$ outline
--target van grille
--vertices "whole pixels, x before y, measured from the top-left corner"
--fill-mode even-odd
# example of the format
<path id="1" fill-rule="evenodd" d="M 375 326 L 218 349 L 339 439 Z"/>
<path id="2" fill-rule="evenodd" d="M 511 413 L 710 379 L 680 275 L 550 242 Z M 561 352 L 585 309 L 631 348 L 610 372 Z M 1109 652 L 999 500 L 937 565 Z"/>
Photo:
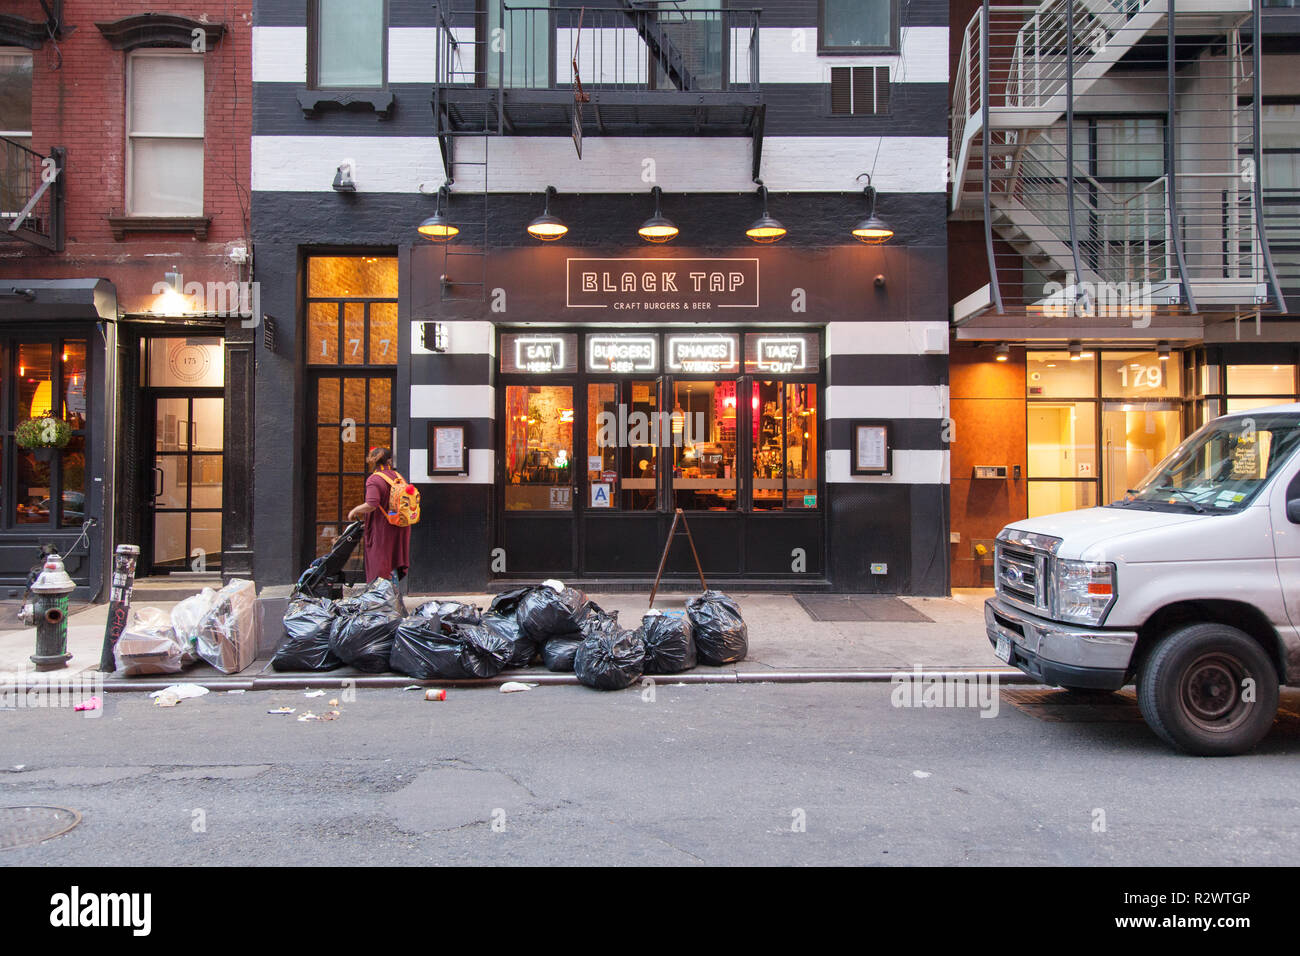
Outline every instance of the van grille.
<path id="1" fill-rule="evenodd" d="M 1046 608 L 1046 554 L 1037 550 L 1003 542 L 997 542 L 995 550 L 995 586 L 999 595 L 1028 609 L 1041 610 Z"/>

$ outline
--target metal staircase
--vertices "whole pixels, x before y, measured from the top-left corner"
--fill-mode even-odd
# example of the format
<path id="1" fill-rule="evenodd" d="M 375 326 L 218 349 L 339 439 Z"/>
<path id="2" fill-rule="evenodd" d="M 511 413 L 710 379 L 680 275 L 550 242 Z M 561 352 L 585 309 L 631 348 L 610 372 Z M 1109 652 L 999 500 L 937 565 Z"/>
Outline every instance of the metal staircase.
<path id="1" fill-rule="evenodd" d="M 1259 188 L 1259 97 L 1255 94 L 1259 0 L 1213 0 L 1049 0 L 1029 7 L 985 4 L 965 28 L 954 86 L 950 153 L 952 218 L 984 219 L 990 286 L 963 302 L 953 319 L 960 324 L 989 309 L 1051 320 L 1067 317 L 1109 318 L 1117 324 L 1143 324 L 1154 312 L 1257 311 L 1270 305 L 1286 311 L 1265 240 Z"/>

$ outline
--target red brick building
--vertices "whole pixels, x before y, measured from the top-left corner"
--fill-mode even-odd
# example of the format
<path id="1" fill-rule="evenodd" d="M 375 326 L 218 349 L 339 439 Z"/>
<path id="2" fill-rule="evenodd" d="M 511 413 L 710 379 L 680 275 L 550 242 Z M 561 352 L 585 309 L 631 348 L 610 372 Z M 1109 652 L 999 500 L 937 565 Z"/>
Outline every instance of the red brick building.
<path id="1" fill-rule="evenodd" d="M 0 598 L 20 588 L 42 542 L 72 546 L 88 518 L 95 522 L 69 569 L 91 597 L 100 589 L 106 560 L 116 542 L 140 544 L 142 573 L 246 570 L 250 530 L 239 502 L 248 483 L 241 450 L 251 430 L 252 335 L 258 326 L 249 239 L 251 0 L 220 0 L 209 4 L 154 0 L 7 0 L 0 16 Z M 48 414 L 68 422 L 72 439 L 55 453 L 24 447 L 18 424 Z"/>

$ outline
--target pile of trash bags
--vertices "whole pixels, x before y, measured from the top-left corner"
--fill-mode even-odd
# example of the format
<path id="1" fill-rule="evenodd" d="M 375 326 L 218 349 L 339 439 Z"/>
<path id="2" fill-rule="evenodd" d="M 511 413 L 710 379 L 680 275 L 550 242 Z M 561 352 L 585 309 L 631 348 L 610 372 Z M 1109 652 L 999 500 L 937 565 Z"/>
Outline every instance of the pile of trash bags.
<path id="1" fill-rule="evenodd" d="M 126 676 L 134 676 L 178 673 L 201 659 L 226 674 L 238 673 L 253 663 L 257 650 L 255 616 L 256 587 L 252 581 L 235 579 L 219 590 L 208 588 L 180 602 L 168 613 L 153 607 L 131 607 L 126 626 L 114 649 L 116 670 Z"/>
<path id="2" fill-rule="evenodd" d="M 293 599 L 284 617 L 284 637 L 271 662 L 278 671 L 328 671 L 346 664 L 367 672 L 395 671 L 420 680 L 486 678 L 541 662 L 549 671 L 574 673 L 582 684 L 604 690 L 623 689 L 646 675 L 681 673 L 701 663 L 719 666 L 743 660 L 748 650 L 747 629 L 738 605 L 725 594 L 710 589 L 688 601 L 685 612 L 648 611 L 638 628 L 626 628 L 618 620 L 618 611 L 607 612 L 582 592 L 554 580 L 497 594 L 487 609 L 444 599 L 429 600 L 408 614 L 393 582 L 379 578 L 359 594 L 335 601 L 306 597 Z"/>

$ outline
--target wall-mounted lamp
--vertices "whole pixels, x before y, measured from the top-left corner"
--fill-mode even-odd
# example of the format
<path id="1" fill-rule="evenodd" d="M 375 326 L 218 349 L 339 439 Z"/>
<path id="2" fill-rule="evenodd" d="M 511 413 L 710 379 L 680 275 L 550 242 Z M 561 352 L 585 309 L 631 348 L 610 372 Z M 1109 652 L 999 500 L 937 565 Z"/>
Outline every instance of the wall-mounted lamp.
<path id="1" fill-rule="evenodd" d="M 445 185 L 439 188 L 437 195 L 437 203 L 434 215 L 420 223 L 417 229 L 419 234 L 433 242 L 447 242 L 454 238 L 460 231 L 442 212 L 442 204 L 445 197 L 449 203 L 449 188 Z"/>
<path id="2" fill-rule="evenodd" d="M 642 224 L 638 230 L 639 235 L 646 241 L 654 243 L 667 243 L 676 237 L 679 233 L 678 227 L 661 214 L 660 204 L 662 189 L 656 185 L 652 190 L 655 206 L 653 215 Z"/>
<path id="3" fill-rule="evenodd" d="M 1168 361 L 1171 353 L 1171 348 L 1169 342 L 1160 342 L 1157 347 L 1158 359 L 1162 362 Z"/>
<path id="4" fill-rule="evenodd" d="M 549 207 L 549 203 L 552 196 L 558 194 L 555 186 L 546 186 L 544 209 L 541 215 L 531 221 L 527 227 L 527 232 L 536 239 L 545 242 L 555 241 L 563 237 L 569 231 L 567 226 L 557 217 L 551 214 Z"/>
<path id="5" fill-rule="evenodd" d="M 762 213 L 759 219 L 749 226 L 746 232 L 747 237 L 758 244 L 770 244 L 778 242 L 787 234 L 787 230 L 781 223 L 770 216 L 768 210 L 768 190 L 761 180 L 758 183 L 758 193 L 762 200 Z"/>
<path id="6" fill-rule="evenodd" d="M 1000 342 L 995 349 L 995 360 L 999 362 L 1005 362 L 1009 360 L 1010 350 L 1009 344 L 1005 342 Z"/>
<path id="7" fill-rule="evenodd" d="M 1078 342 L 1070 342 L 1068 346 L 1069 358 L 1071 362 L 1079 361 L 1082 357 L 1082 344 Z"/>
<path id="8" fill-rule="evenodd" d="M 354 171 L 354 165 L 352 160 L 346 160 L 338 167 L 331 187 L 337 192 L 356 192 L 356 185 Z"/>
<path id="9" fill-rule="evenodd" d="M 868 217 L 857 224 L 852 230 L 852 234 L 857 240 L 866 244 L 881 244 L 886 242 L 894 236 L 894 230 L 876 215 L 876 190 L 871 184 L 870 174 L 865 173 L 856 178 L 860 181 L 866 179 L 867 184 L 863 191 L 870 204 Z"/>

